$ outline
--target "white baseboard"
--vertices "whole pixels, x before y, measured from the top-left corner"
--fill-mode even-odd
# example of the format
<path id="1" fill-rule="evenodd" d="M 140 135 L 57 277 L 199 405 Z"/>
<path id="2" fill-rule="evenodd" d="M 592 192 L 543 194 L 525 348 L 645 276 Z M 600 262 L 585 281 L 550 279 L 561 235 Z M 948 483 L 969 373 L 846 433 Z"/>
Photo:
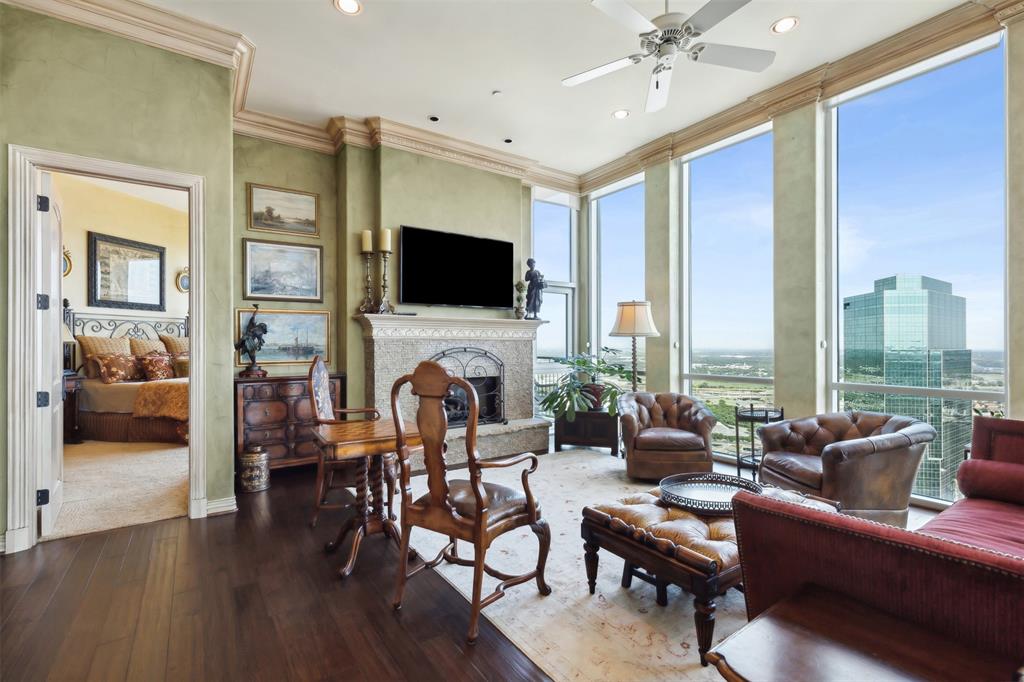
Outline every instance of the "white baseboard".
<path id="1" fill-rule="evenodd" d="M 233 495 L 229 497 L 215 500 L 208 500 L 206 507 L 207 515 L 214 515 L 230 513 L 237 511 L 236 499 Z"/>
<path id="2" fill-rule="evenodd" d="M 0 537 L 0 541 L 4 553 L 14 553 L 28 549 L 33 546 L 32 534 L 35 530 L 34 526 L 15 529 L 8 529 L 4 535 Z"/>
<path id="3" fill-rule="evenodd" d="M 0 534 L 0 554 L 1 554 L 5 553 L 6 543 L 6 539 L 5 534 Z"/>

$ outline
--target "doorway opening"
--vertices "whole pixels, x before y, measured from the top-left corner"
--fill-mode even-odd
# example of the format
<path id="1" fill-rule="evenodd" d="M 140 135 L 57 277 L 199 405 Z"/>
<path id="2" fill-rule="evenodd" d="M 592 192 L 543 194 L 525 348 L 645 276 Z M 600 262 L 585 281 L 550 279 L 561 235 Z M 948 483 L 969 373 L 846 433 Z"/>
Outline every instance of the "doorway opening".
<path id="1" fill-rule="evenodd" d="M 51 527 L 41 527 L 41 541 L 187 515 L 188 509 L 188 377 L 190 368 L 189 337 L 189 198 L 186 190 L 57 171 L 45 171 L 42 184 L 49 187 L 50 219 L 60 237 L 60 299 L 62 303 L 60 350 L 64 401 L 53 413 L 63 424 L 63 454 L 59 473 L 64 495 Z"/>
<path id="2" fill-rule="evenodd" d="M 200 406 L 205 387 L 203 277 L 204 179 L 200 176 L 39 149 L 9 145 L 9 264 L 7 464 L 7 530 L 2 540 L 6 554 L 27 549 L 38 541 L 181 515 L 199 518 L 207 515 L 205 437 L 206 418 Z M 161 228 L 157 215 L 175 215 L 174 230 Z M 118 218 L 114 206 L 124 209 Z"/>

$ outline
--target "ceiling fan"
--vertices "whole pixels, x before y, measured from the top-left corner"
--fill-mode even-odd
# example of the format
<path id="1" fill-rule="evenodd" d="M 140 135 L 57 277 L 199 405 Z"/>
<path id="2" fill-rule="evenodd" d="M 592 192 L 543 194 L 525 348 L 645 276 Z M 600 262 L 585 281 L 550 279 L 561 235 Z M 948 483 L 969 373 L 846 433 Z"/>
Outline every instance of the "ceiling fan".
<path id="1" fill-rule="evenodd" d="M 642 51 L 561 80 L 564 86 L 571 87 L 650 59 L 655 61 L 648 90 L 645 110 L 649 113 L 660 110 L 667 104 L 673 67 L 677 58 L 681 56 L 693 62 L 712 64 L 760 73 L 774 62 L 774 51 L 694 41 L 729 16 L 747 4 L 752 0 L 711 0 L 689 18 L 682 12 L 668 12 L 668 0 L 666 0 L 664 14 L 649 20 L 624 0 L 592 0 L 591 5 L 638 34 Z"/>

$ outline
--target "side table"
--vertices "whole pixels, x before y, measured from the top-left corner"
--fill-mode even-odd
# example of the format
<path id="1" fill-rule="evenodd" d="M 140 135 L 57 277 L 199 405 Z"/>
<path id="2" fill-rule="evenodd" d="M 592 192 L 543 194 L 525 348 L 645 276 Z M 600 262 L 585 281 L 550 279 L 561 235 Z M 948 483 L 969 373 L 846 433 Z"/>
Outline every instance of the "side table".
<path id="1" fill-rule="evenodd" d="M 68 444 L 79 444 L 83 442 L 80 434 L 79 417 L 79 407 L 78 394 L 81 388 L 81 382 L 85 378 L 71 371 L 65 370 L 63 377 L 64 405 L 64 422 L 63 443 Z"/>
<path id="2" fill-rule="evenodd" d="M 757 477 L 757 468 L 760 462 L 756 449 L 754 424 L 766 424 L 784 420 L 784 409 L 780 407 L 768 406 L 756 406 L 752 403 L 747 407 L 735 406 L 735 428 L 737 477 L 742 477 L 741 468 L 746 467 L 752 469 L 752 477 L 755 481 Z M 743 454 L 740 437 L 740 423 L 748 424 L 750 435 L 750 450 L 748 455 Z"/>
<path id="3" fill-rule="evenodd" d="M 613 456 L 619 456 L 620 431 L 618 418 L 610 415 L 605 411 L 582 411 L 576 413 L 575 420 L 570 422 L 565 417 L 555 418 L 555 439 L 554 448 L 556 452 L 561 450 L 562 445 L 574 445 L 610 448 Z"/>

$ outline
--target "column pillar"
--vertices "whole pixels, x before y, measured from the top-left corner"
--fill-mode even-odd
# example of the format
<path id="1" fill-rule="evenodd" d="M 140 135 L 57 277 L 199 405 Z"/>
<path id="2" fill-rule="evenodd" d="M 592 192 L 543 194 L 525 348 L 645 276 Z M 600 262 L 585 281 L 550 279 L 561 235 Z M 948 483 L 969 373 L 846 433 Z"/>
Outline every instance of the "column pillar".
<path id="1" fill-rule="evenodd" d="M 679 344 L 680 340 L 680 307 L 679 302 L 680 280 L 679 220 L 680 216 L 678 164 L 672 161 L 666 161 L 646 168 L 645 176 L 645 289 L 660 336 L 646 339 L 646 388 L 650 391 L 679 391 L 681 383 L 681 374 Z"/>

